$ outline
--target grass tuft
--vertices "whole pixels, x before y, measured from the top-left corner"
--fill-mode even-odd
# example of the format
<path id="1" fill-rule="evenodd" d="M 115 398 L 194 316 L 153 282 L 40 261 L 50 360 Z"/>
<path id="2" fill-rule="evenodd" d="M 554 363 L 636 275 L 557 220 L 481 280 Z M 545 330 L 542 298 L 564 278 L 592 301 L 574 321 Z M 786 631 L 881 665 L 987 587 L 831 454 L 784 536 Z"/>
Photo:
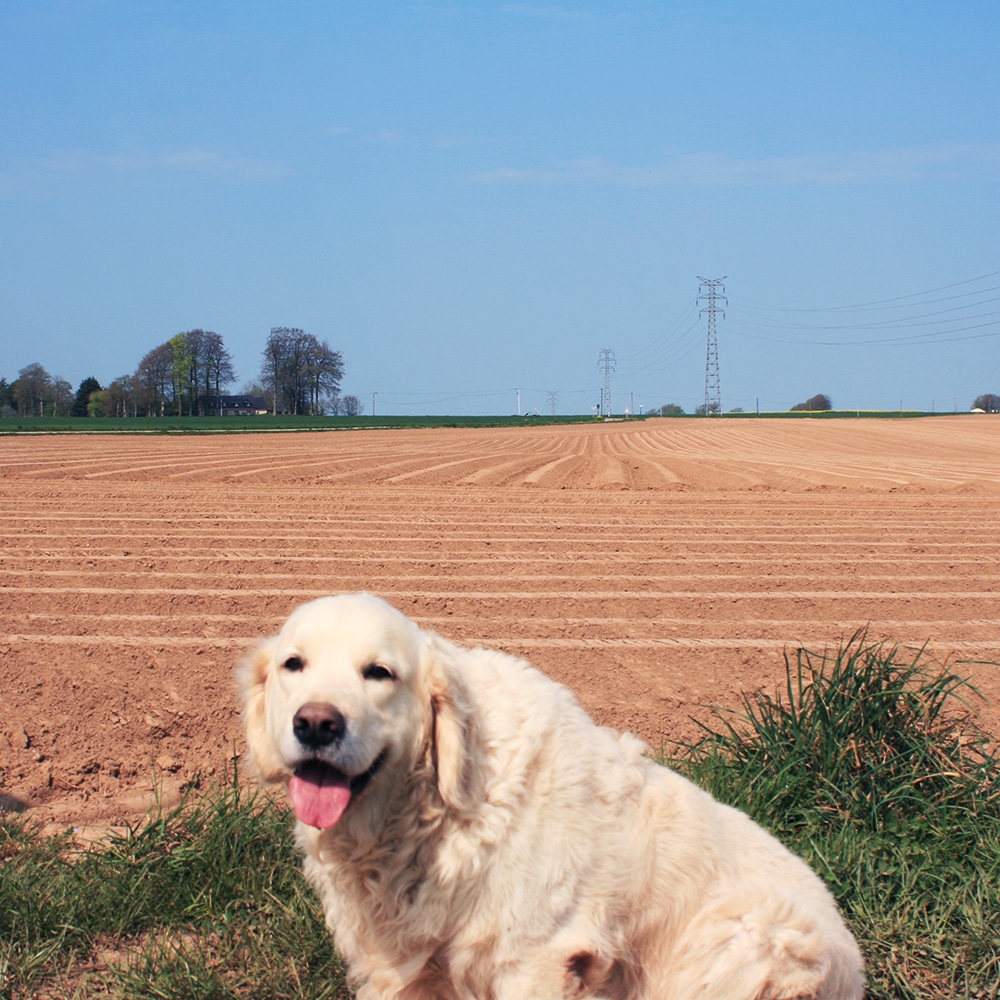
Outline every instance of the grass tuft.
<path id="1" fill-rule="evenodd" d="M 870 643 L 862 631 L 833 654 L 800 649 L 786 660 L 785 690 L 773 695 L 763 692 L 744 695 L 741 712 L 718 712 L 701 739 L 681 746 L 672 764 L 720 799 L 746 811 L 807 860 L 825 878 L 862 945 L 867 960 L 872 998 L 1000 997 L 1000 761 L 993 741 L 976 723 L 969 704 L 978 695 L 969 682 L 950 671 L 925 664 L 925 649 L 910 654 L 898 647 Z"/>

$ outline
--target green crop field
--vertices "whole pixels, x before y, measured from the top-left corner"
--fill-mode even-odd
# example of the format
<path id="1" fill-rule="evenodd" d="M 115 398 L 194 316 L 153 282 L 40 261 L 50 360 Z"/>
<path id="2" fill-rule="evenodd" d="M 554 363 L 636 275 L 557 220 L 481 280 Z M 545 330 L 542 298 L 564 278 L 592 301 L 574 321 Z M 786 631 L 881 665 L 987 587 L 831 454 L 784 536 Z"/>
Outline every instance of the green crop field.
<path id="1" fill-rule="evenodd" d="M 176 417 L 98 418 L 51 417 L 32 418 L 10 417 L 0 418 L 0 434 L 23 433 L 58 433 L 73 432 L 96 433 L 154 434 L 237 433 L 280 431 L 327 431 L 382 428 L 387 429 L 440 427 L 510 427 L 544 424 L 561 424 L 594 422 L 591 416 L 542 417 L 538 416 L 365 416 L 352 417 L 267 415 L 238 417 Z"/>
<path id="2" fill-rule="evenodd" d="M 183 434 L 354 430 L 447 427 L 516 427 L 560 424 L 600 423 L 602 419 L 589 415 L 551 416 L 530 414 L 518 416 L 363 416 L 351 417 L 270 415 L 237 417 L 197 417 L 179 416 L 126 418 L 54 417 L 0 417 L 0 434 L 61 433 Z M 769 418 L 805 419 L 871 418 L 908 418 L 946 415 L 919 411 L 832 410 L 809 412 L 737 412 L 715 415 L 708 419 L 742 419 Z M 608 418 L 615 420 L 702 420 L 707 418 L 690 414 L 673 417 L 645 414 Z"/>

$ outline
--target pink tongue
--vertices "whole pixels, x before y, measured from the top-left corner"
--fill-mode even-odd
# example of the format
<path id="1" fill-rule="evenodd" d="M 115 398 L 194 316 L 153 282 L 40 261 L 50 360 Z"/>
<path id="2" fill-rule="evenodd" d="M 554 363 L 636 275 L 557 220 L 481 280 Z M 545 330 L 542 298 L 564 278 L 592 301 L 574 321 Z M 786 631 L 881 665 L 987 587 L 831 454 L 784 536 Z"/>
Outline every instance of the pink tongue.
<path id="1" fill-rule="evenodd" d="M 294 812 L 298 819 L 307 825 L 322 829 L 336 825 L 350 801 L 351 793 L 346 776 L 318 762 L 311 762 L 299 768 L 289 782 L 289 792 Z"/>

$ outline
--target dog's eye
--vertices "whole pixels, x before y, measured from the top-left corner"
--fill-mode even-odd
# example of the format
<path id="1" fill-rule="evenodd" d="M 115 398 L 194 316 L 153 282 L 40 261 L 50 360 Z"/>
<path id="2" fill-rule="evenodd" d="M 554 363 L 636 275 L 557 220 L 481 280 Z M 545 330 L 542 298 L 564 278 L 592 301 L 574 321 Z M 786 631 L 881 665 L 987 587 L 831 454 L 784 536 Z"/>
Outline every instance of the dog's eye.
<path id="1" fill-rule="evenodd" d="M 364 679 L 378 681 L 391 680 L 395 680 L 395 674 L 390 670 L 382 665 L 373 663 L 363 668 L 362 675 Z"/>
<path id="2" fill-rule="evenodd" d="M 282 665 L 284 669 L 293 672 L 301 671 L 304 667 L 304 662 L 298 655 L 292 655 L 287 658 Z"/>

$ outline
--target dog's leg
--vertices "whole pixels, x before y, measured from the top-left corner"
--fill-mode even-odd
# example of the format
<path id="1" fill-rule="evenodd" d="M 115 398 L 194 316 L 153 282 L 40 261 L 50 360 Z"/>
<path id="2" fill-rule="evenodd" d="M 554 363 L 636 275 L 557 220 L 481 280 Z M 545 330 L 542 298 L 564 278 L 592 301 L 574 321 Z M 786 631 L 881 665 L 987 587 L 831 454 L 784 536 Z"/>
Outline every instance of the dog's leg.
<path id="1" fill-rule="evenodd" d="M 586 950 L 579 950 L 568 956 L 564 950 L 543 949 L 504 974 L 494 983 L 495 1000 L 624 1000 L 626 993 L 614 990 L 612 981 L 621 978 L 614 974 L 615 965 Z"/>
<path id="2" fill-rule="evenodd" d="M 691 927 L 685 938 L 665 963 L 650 961 L 644 965 L 649 982 L 649 995 L 666 1000 L 859 1000 L 863 992 L 859 973 L 845 965 L 844 969 L 831 968 L 831 956 L 825 952 L 820 941 L 810 942 L 811 948 L 803 948 L 803 935 L 793 930 L 777 930 L 746 917 L 740 919 L 719 919 L 705 921 Z"/>

